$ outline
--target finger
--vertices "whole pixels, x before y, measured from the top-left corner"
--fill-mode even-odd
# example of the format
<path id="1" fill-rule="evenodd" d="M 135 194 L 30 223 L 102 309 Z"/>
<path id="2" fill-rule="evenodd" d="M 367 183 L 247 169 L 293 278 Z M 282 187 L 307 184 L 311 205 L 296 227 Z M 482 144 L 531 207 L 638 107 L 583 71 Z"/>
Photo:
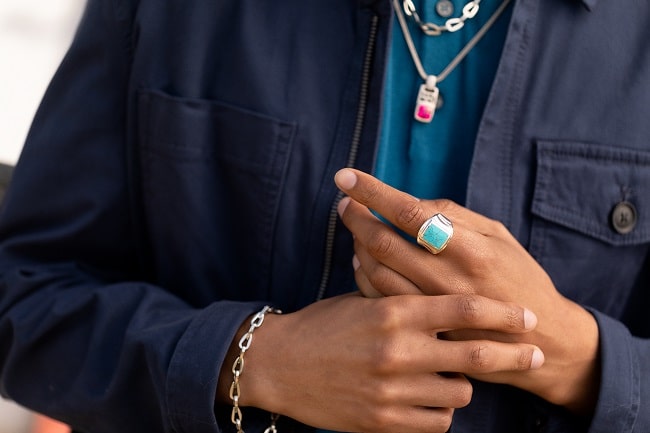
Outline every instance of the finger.
<path id="1" fill-rule="evenodd" d="M 484 236 L 461 228 L 457 229 L 453 240 L 442 255 L 433 260 L 429 252 L 405 239 L 377 218 L 363 205 L 347 197 L 340 201 L 338 210 L 343 222 L 354 235 L 359 258 L 365 257 L 361 251 L 364 250 L 378 262 L 410 280 L 420 291 L 429 294 L 472 293 L 474 288 L 468 286 L 466 266 L 482 251 L 481 247 L 485 242 Z M 368 267 L 365 272 L 373 285 L 372 268 Z M 417 293 L 411 289 L 402 293 Z M 383 288 L 375 287 L 382 292 Z"/>
<path id="2" fill-rule="evenodd" d="M 534 345 L 500 342 L 487 340 L 473 341 L 447 341 L 432 337 L 431 333 L 455 329 L 484 329 L 516 334 L 530 331 L 536 327 L 537 319 L 533 312 L 514 304 L 496 301 L 475 295 L 444 295 L 440 296 L 395 296 L 378 300 L 376 304 L 385 309 L 377 314 L 388 335 L 397 330 L 414 330 L 401 334 L 399 339 L 390 338 L 381 344 L 372 358 L 374 367 L 381 374 L 390 374 L 403 371 L 454 372 L 466 374 L 481 374 L 539 368 L 545 359 L 541 350 Z"/>
<path id="3" fill-rule="evenodd" d="M 502 234 L 503 229 L 502 225 L 486 217 L 471 211 L 448 200 L 420 200 L 404 192 L 398 190 L 382 182 L 370 175 L 354 169 L 341 169 L 335 176 L 335 181 L 338 187 L 350 197 L 377 212 L 397 227 L 414 237 L 424 222 L 435 213 L 443 213 L 455 224 L 461 222 L 483 234 L 490 235 Z"/>
<path id="4" fill-rule="evenodd" d="M 450 372 L 468 375 L 479 375 L 539 369 L 543 364 L 545 359 L 543 353 L 537 346 L 523 343 L 508 343 L 500 341 L 486 340 L 473 340 L 453 341 L 437 339 L 426 333 L 406 335 L 398 341 L 385 343 L 375 355 L 369 369 L 381 376 L 399 375 L 404 372 L 421 372 L 435 373 Z"/>
<path id="5" fill-rule="evenodd" d="M 423 295 L 422 291 L 412 282 L 401 274 L 379 262 L 370 255 L 362 244 L 355 241 L 355 259 L 358 264 L 354 274 L 360 289 L 363 293 L 375 293 L 381 296 L 406 295 L 406 294 Z M 364 288 L 361 288 L 362 284 Z"/>
<path id="6" fill-rule="evenodd" d="M 471 375 L 515 371 L 522 371 L 538 369 L 543 365 L 545 359 L 542 351 L 536 346 L 522 343 L 517 344 L 486 340 L 480 340 L 456 342 L 441 340 L 435 340 L 435 353 L 444 353 L 446 357 L 436 359 L 429 357 L 429 367 L 435 371 L 451 371 Z"/>
<path id="7" fill-rule="evenodd" d="M 508 333 L 522 333 L 529 332 L 537 326 L 537 317 L 533 312 L 514 303 L 499 301 L 477 295 L 456 295 L 422 296 L 405 295 L 386 298 L 376 305 L 378 319 L 397 328 L 427 330 L 439 332 L 455 329 L 470 329 L 489 330 Z"/>
<path id="8" fill-rule="evenodd" d="M 453 409 L 447 408 L 412 407 L 411 412 L 406 414 L 409 424 L 414 426 L 413 432 L 424 432 L 441 433 L 448 432 L 451 426 L 453 413 Z M 403 430 L 391 430 L 394 431 L 405 431 Z"/>
<path id="9" fill-rule="evenodd" d="M 390 266 L 403 261 L 413 261 L 421 264 L 424 257 L 428 257 L 428 252 L 405 239 L 391 228 L 377 218 L 363 205 L 345 196 L 339 203 L 338 212 L 344 224 L 354 236 L 356 242 L 363 244 L 372 256 Z M 390 259 L 396 259 L 394 263 L 390 263 Z"/>
<path id="10" fill-rule="evenodd" d="M 399 404 L 432 408 L 436 407 L 459 408 L 467 406 L 470 402 L 472 394 L 472 387 L 469 381 L 461 374 L 451 373 L 443 375 L 426 373 L 427 374 L 410 374 L 406 376 L 398 376 L 384 381 L 375 389 L 371 390 L 370 400 L 375 402 L 378 406 L 399 402 Z"/>
<path id="11" fill-rule="evenodd" d="M 404 275 L 409 275 L 413 272 L 429 268 L 426 263 L 430 257 L 430 253 L 402 236 L 377 218 L 362 204 L 347 197 L 339 203 L 338 212 L 344 224 L 356 238 L 367 247 L 371 255 L 388 266 L 394 268 Z M 481 235 L 466 229 L 460 224 L 455 223 L 453 239 L 445 250 L 445 254 L 439 257 L 444 257 L 450 261 L 461 260 L 472 254 L 477 245 L 482 244 Z M 447 273 L 453 269 L 448 265 L 439 270 Z M 398 266 L 409 263 L 412 265 L 402 269 Z"/>
<path id="12" fill-rule="evenodd" d="M 396 432 L 405 433 L 419 433 L 423 432 L 434 433 L 444 433 L 448 432 L 451 425 L 454 409 L 450 408 L 434 408 L 418 406 L 404 406 L 390 408 L 380 408 L 374 411 L 371 411 L 371 415 L 359 420 L 361 426 L 360 430 L 364 432 L 385 433 L 392 433 Z"/>
<path id="13" fill-rule="evenodd" d="M 412 196 L 389 186 L 371 176 L 355 170 L 344 169 L 335 174 L 335 181 L 338 187 L 356 201 L 376 211 L 411 236 L 415 237 L 419 228 L 428 217 L 428 212 L 423 209 L 419 200 Z"/>
<path id="14" fill-rule="evenodd" d="M 375 289 L 368 279 L 364 272 L 362 268 L 356 268 L 354 274 L 356 283 L 358 288 L 362 295 L 368 298 L 380 298 L 384 296 L 382 293 Z M 352 260 L 356 259 L 355 255 Z"/>

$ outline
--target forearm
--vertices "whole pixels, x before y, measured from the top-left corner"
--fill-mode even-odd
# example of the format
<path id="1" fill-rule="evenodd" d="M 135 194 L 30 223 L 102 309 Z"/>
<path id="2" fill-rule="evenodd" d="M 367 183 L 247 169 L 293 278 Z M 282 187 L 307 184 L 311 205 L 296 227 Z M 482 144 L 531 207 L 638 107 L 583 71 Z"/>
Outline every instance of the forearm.
<path id="1" fill-rule="evenodd" d="M 193 431 L 200 425 L 210 425 L 217 431 L 214 409 L 214 397 L 218 373 L 226 350 L 238 325 L 258 305 L 218 303 L 203 309 L 194 309 L 157 287 L 141 283 L 123 283 L 104 285 L 80 273 L 65 275 L 75 268 L 59 266 L 56 271 L 44 268 L 24 267 L 2 272 L 2 285 L 7 288 L 0 301 L 0 340 L 10 342 L 2 353 L 2 393 L 22 404 L 61 420 L 79 429 L 97 431 L 172 431 L 174 425 L 183 425 L 187 431 Z M 21 276 L 29 271 L 30 277 Z"/>

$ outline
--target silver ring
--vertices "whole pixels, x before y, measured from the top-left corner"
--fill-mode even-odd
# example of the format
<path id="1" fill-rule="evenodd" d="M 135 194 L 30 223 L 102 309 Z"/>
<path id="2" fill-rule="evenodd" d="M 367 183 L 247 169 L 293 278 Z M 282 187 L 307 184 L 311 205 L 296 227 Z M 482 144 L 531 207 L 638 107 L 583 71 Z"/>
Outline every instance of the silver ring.
<path id="1" fill-rule="evenodd" d="M 441 213 L 437 213 L 423 223 L 419 230 L 417 237 L 417 243 L 425 248 L 433 254 L 438 254 L 444 250 L 453 235 L 453 223 Z"/>

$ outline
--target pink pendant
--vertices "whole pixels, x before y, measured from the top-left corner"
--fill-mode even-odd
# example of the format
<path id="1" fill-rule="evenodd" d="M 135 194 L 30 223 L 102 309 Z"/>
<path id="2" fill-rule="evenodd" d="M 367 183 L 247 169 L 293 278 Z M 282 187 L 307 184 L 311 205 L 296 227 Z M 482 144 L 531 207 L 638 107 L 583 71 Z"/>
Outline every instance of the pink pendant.
<path id="1" fill-rule="evenodd" d="M 432 109 L 428 103 L 418 103 L 415 116 L 416 120 L 429 123 L 432 119 L 434 114 L 434 109 Z"/>
<path id="2" fill-rule="evenodd" d="M 439 94 L 439 90 L 433 80 L 428 80 L 426 84 L 422 84 L 419 89 L 414 112 L 414 119 L 423 123 L 430 123 L 433 119 Z"/>

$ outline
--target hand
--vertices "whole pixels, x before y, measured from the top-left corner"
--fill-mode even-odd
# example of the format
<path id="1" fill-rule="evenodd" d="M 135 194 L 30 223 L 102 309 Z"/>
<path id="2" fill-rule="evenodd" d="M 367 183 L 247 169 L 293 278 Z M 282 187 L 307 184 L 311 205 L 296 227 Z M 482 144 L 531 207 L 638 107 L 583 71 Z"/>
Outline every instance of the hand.
<path id="1" fill-rule="evenodd" d="M 355 293 L 320 301 L 294 313 L 282 315 L 267 315 L 263 325 L 255 331 L 253 343 L 246 354 L 244 370 L 241 377 L 240 405 L 257 407 L 287 416 L 315 427 L 340 431 L 389 433 L 446 432 L 450 426 L 453 409 L 467 405 L 471 397 L 471 385 L 460 373 L 478 374 L 538 368 L 543 361 L 543 354 L 531 344 L 488 341 L 446 341 L 437 338 L 437 333 L 451 329 L 489 329 L 505 333 L 525 333 L 534 328 L 536 321 L 534 314 L 514 304 L 496 301 L 474 295 L 426 296 L 395 296 L 388 298 L 368 299 Z M 232 374 L 229 369 L 238 351 L 233 349 L 220 374 L 219 399 L 226 404 Z"/>
<path id="2" fill-rule="evenodd" d="M 581 413 L 589 413 L 593 408 L 598 392 L 598 328 L 592 315 L 559 293 L 546 273 L 514 238 L 503 225 L 449 201 L 422 201 L 388 186 L 369 175 L 355 170 L 346 169 L 339 172 L 335 179 L 339 187 L 352 198 L 343 199 L 338 209 L 343 221 L 355 236 L 355 277 L 362 292 L 367 296 L 406 294 L 436 295 L 458 293 L 475 293 L 497 300 L 515 302 L 535 312 L 539 319 L 539 326 L 531 333 L 515 335 L 481 331 L 448 333 L 447 338 L 466 339 L 488 338 L 500 341 L 526 342 L 540 346 L 546 357 L 544 367 L 535 371 L 473 375 L 483 380 L 510 384 L 532 392 L 551 402 Z M 405 233 L 414 237 L 426 219 L 440 211 L 453 222 L 454 234 L 445 250 L 436 256 L 405 239 L 373 215 L 368 208 L 377 212 Z"/>

